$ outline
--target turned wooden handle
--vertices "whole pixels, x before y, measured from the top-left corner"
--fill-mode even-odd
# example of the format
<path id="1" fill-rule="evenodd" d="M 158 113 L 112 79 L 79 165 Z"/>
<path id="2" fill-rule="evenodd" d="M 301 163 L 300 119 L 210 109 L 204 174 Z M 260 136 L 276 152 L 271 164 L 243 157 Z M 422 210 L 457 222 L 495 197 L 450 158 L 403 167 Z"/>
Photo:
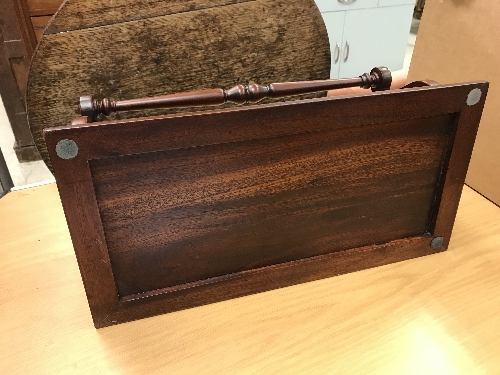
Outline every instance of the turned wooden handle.
<path id="1" fill-rule="evenodd" d="M 218 105 L 228 102 L 239 104 L 256 103 L 265 98 L 277 98 L 351 87 L 360 87 L 374 91 L 389 90 L 392 80 L 391 72 L 385 67 L 376 67 L 369 73 L 365 73 L 358 77 L 348 79 L 326 80 L 293 82 L 273 83 L 266 85 L 261 85 L 254 83 L 243 85 L 239 84 L 227 90 L 221 89 L 210 89 L 181 93 L 145 98 L 117 101 L 113 101 L 106 98 L 99 100 L 95 99 L 91 96 L 82 96 L 76 112 L 83 116 L 87 116 L 90 122 L 95 121 L 99 114 L 108 115 L 113 112 L 162 108 L 203 106 Z"/>

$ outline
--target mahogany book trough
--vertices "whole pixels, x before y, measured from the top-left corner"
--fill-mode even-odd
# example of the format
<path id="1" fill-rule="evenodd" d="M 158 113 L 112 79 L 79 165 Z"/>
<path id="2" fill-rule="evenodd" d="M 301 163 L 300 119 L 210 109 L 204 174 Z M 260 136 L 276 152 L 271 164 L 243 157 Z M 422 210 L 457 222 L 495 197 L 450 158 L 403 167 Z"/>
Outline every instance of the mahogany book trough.
<path id="1" fill-rule="evenodd" d="M 401 89 L 389 90 L 391 75 L 385 68 L 378 68 L 353 79 L 238 85 L 229 90 L 213 89 L 149 98 L 118 101 L 81 97 L 80 115 L 68 126 L 48 128 L 43 131 L 95 326 L 101 327 L 404 260 L 443 251 L 447 248 L 488 88 L 488 82 L 441 85 L 431 82 L 416 82 Z M 227 109 L 204 108 L 226 102 L 244 103 L 351 86 L 371 88 L 371 93 L 240 106 Z M 105 120 L 110 112 L 173 106 L 204 106 L 203 110 L 151 117 Z"/>

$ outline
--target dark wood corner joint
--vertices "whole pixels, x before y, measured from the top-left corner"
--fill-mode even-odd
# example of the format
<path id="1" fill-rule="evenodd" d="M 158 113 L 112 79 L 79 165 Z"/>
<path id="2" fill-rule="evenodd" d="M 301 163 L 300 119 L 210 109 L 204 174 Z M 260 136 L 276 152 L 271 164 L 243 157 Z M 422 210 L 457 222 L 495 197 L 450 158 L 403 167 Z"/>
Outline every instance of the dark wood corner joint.
<path id="1" fill-rule="evenodd" d="M 80 96 L 80 104 L 76 110 L 77 114 L 88 117 L 89 122 L 94 122 L 100 114 L 107 116 L 114 112 L 124 111 L 178 107 L 189 107 L 219 105 L 229 102 L 237 104 L 256 103 L 266 98 L 280 98 L 323 91 L 354 87 L 359 87 L 376 91 L 388 90 L 392 82 L 392 76 L 390 70 L 385 67 L 376 67 L 369 73 L 365 73 L 358 77 L 346 79 L 291 82 L 272 83 L 268 85 L 253 83 L 246 85 L 239 84 L 227 90 L 219 88 L 195 91 L 145 98 L 116 101 L 105 98 L 101 100 L 95 99 L 91 96 Z"/>

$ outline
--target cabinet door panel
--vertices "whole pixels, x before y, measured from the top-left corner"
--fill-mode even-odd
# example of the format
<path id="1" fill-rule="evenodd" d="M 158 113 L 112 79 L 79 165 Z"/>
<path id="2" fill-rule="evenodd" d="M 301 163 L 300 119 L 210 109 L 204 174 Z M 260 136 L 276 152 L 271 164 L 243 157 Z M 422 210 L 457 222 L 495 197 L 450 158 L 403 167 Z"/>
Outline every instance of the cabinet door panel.
<path id="1" fill-rule="evenodd" d="M 393 6 L 410 4 L 414 6 L 415 6 L 415 0 L 379 0 L 378 6 L 380 7 L 389 6 Z"/>
<path id="2" fill-rule="evenodd" d="M 331 54 L 331 68 L 330 79 L 338 78 L 340 62 L 341 60 L 341 47 L 343 38 L 344 24 L 345 16 L 346 12 L 328 12 L 322 14 L 327 30 L 329 39 Z"/>
<path id="3" fill-rule="evenodd" d="M 387 66 L 391 71 L 402 70 L 413 12 L 413 5 L 357 10 L 346 12 L 343 38 L 341 62 L 339 73 L 340 78 L 352 77 L 368 71 L 375 66 Z"/>

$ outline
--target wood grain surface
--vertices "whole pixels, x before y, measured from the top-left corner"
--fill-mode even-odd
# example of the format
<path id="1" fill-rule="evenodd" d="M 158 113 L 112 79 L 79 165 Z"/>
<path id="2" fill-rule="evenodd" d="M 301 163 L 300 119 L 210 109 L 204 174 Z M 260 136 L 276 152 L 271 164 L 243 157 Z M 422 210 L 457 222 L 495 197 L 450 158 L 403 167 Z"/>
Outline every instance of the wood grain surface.
<path id="1" fill-rule="evenodd" d="M 2 270 L 0 274 L 0 371 L 4 374 L 56 374 L 63 373 L 86 374 L 271 374 L 436 374 L 495 374 L 500 372 L 500 298 L 498 265 L 500 261 L 500 209 L 468 188 L 464 188 L 451 241 L 448 251 L 429 256 L 186 310 L 98 330 L 93 326 L 81 278 L 55 184 L 10 193 L 0 200 L 0 211 L 5 219 L 0 227 Z"/>
<path id="2" fill-rule="evenodd" d="M 433 208 L 451 137 L 454 133 L 453 116 L 444 116 L 366 127 L 300 134 L 284 137 L 225 144 L 95 160 L 89 162 L 115 280 L 120 297 L 295 260 L 432 232 Z"/>
<path id="3" fill-rule="evenodd" d="M 148 5 L 138 2 L 112 2 L 69 0 L 56 15 L 39 45 L 32 62 L 28 83 L 27 103 L 30 126 L 36 144 L 43 158 L 50 167 L 41 129 L 51 126 L 67 125 L 72 119 L 79 97 L 83 95 L 121 99 L 129 99 L 216 87 L 228 88 L 238 83 L 257 82 L 263 84 L 274 82 L 327 79 L 330 71 L 330 56 L 328 38 L 325 26 L 313 0 L 256 0 L 241 2 L 219 0 L 181 1 L 151 1 Z M 123 118 L 175 112 L 179 109 L 167 111 L 163 110 L 121 113 L 117 118 Z"/>
<path id="4" fill-rule="evenodd" d="M 349 97 L 335 97 L 193 113 L 89 123 L 45 129 L 45 135 L 96 328 L 245 295 L 443 251 L 448 245 L 485 96 L 476 105 L 467 105 L 467 96 L 473 90 L 487 91 L 487 82 L 442 86 L 427 86 Z M 56 151 L 59 143 L 71 139 L 78 147 L 78 154 L 72 159 L 61 158 Z M 432 237 L 441 237 L 442 245 L 431 246 Z"/>
<path id="5" fill-rule="evenodd" d="M 227 6 L 240 3 L 256 1 L 256 0 L 156 0 L 150 0 L 146 2 L 137 1 L 131 2 L 124 0 L 103 1 L 95 0 L 67 0 L 59 11 L 57 16 L 47 29 L 46 34 L 53 34 L 70 31 L 127 22 L 141 19 L 202 10 Z"/>

